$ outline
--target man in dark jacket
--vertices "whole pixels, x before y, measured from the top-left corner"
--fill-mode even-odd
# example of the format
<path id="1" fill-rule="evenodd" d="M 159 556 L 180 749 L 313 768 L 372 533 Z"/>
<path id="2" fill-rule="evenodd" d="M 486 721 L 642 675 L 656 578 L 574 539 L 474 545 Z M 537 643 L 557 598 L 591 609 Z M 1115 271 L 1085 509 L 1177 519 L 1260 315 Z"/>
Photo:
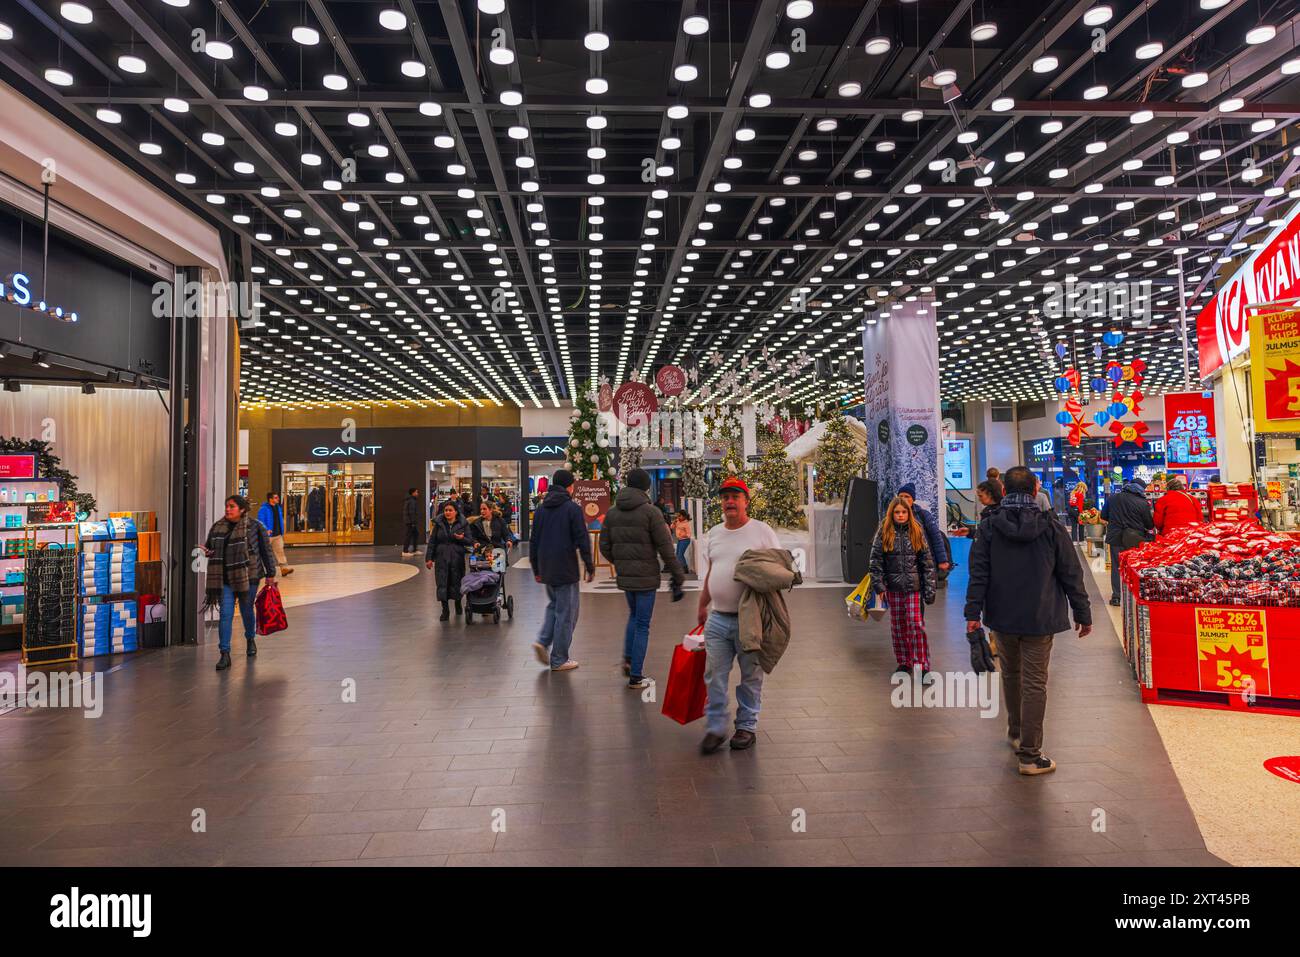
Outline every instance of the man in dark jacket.
<path id="1" fill-rule="evenodd" d="M 417 550 L 420 532 L 419 528 L 422 510 L 418 489 L 413 487 L 408 489 L 408 494 L 403 504 L 402 516 L 405 532 L 402 553 L 402 557 L 408 557 L 415 554 Z"/>
<path id="2" fill-rule="evenodd" d="M 930 552 L 936 563 L 939 581 L 944 580 L 951 567 L 951 553 L 949 543 L 933 514 L 915 503 L 915 495 L 916 491 L 914 483 L 907 483 L 900 487 L 897 494 L 905 500 L 922 526 Z"/>
<path id="3" fill-rule="evenodd" d="M 625 486 L 617 495 L 614 506 L 606 514 L 599 540 L 600 553 L 614 566 L 618 588 L 624 591 L 629 610 L 629 616 L 625 632 L 623 668 L 629 679 L 628 688 L 639 689 L 651 684 L 642 672 L 656 596 L 661 581 L 660 560 L 671 573 L 673 601 L 679 601 L 683 595 L 684 572 L 677 560 L 671 534 L 659 506 L 651 504 L 647 494 L 651 486 L 650 474 L 643 469 L 637 468 L 628 472 Z"/>
<path id="4" fill-rule="evenodd" d="M 1120 565 L 1120 553 L 1137 546 L 1153 537 L 1154 519 L 1152 506 L 1145 497 L 1145 483 L 1139 479 L 1133 479 L 1125 484 L 1120 491 L 1108 498 L 1101 512 L 1102 517 L 1107 523 L 1105 541 L 1110 550 L 1112 595 L 1109 604 L 1117 606 L 1121 604 Z"/>
<path id="5" fill-rule="evenodd" d="M 579 663 L 568 656 L 579 609 L 579 575 L 577 555 L 581 553 L 587 582 L 593 581 L 595 571 L 588 532 L 582 510 L 572 499 L 569 491 L 575 482 L 571 471 L 561 469 L 556 471 L 549 489 L 541 505 L 535 512 L 531 531 L 529 559 L 537 582 L 545 584 L 548 598 L 543 624 L 533 648 L 539 660 L 556 672 L 577 669 Z"/>
<path id="6" fill-rule="evenodd" d="M 982 521 L 971 551 L 971 564 L 965 611 L 969 634 L 980 628 L 980 618 L 993 633 L 998 648 L 1007 705 L 1008 734 L 1017 753 L 1020 774 L 1033 775 L 1054 771 L 1056 764 L 1041 753 L 1050 653 L 1055 634 L 1069 630 L 1071 610 L 1080 639 L 1091 633 L 1091 611 L 1079 559 L 1068 532 L 1051 513 L 1042 512 L 1035 500 L 1035 478 L 1027 468 L 1018 465 L 1004 474 L 1006 494 L 996 512 Z"/>

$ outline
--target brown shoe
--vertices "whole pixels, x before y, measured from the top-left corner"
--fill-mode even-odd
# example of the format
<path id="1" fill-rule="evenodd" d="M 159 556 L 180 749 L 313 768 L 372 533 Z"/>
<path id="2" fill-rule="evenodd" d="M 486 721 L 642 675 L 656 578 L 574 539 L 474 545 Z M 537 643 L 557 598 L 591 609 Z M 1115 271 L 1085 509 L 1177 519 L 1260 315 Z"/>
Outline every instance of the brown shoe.
<path id="1" fill-rule="evenodd" d="M 734 750 L 744 750 L 752 747 L 756 741 L 756 735 L 751 731 L 741 729 L 736 731 L 730 742 L 730 748 Z"/>
<path id="2" fill-rule="evenodd" d="M 725 735 L 709 733 L 705 735 L 700 747 L 701 753 L 706 754 L 714 753 L 721 748 L 726 739 Z"/>

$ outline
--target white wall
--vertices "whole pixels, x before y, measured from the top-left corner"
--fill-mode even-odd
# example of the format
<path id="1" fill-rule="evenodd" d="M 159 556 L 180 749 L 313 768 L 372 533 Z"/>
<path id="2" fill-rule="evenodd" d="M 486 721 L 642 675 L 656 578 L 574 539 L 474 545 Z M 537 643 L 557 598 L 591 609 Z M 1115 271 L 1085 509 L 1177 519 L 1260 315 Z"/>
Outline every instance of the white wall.
<path id="1" fill-rule="evenodd" d="M 77 476 L 79 489 L 96 496 L 99 518 L 106 517 L 111 510 L 155 510 L 164 544 L 167 540 L 169 447 L 168 416 L 156 391 L 100 387 L 94 395 L 83 395 L 79 386 L 24 385 L 21 392 L 0 392 L 0 434 L 26 439 L 41 438 L 52 430 L 54 454 L 61 458 L 61 465 Z"/>
<path id="2" fill-rule="evenodd" d="M 520 412 L 522 435 L 527 436 L 555 436 L 568 434 L 573 405 L 567 404 L 558 408 L 547 406 L 541 409 L 524 407 Z"/>

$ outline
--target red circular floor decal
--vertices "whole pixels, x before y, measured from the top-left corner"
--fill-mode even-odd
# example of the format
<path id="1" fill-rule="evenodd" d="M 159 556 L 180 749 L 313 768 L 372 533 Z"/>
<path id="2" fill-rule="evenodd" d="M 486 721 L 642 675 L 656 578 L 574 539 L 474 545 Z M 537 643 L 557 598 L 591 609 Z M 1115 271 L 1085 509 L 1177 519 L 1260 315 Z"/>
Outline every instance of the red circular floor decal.
<path id="1" fill-rule="evenodd" d="M 1296 783 L 1300 783 L 1300 756 L 1282 756 L 1269 759 L 1264 762 L 1264 767 L 1272 773 L 1286 780 Z"/>

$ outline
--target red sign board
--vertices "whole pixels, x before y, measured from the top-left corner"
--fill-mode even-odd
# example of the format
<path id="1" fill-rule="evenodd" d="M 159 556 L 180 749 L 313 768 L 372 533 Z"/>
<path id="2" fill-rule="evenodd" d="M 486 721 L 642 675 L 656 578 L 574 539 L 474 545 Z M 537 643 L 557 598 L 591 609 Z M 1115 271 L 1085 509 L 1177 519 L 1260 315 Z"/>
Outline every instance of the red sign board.
<path id="1" fill-rule="evenodd" d="M 657 400 L 652 390 L 645 383 L 629 382 L 620 386 L 613 396 L 613 410 L 617 418 L 625 425 L 648 421 L 648 417 L 659 409 Z"/>
<path id="2" fill-rule="evenodd" d="M 1278 776 L 1294 783 L 1300 783 L 1300 756 L 1280 756 L 1268 759 L 1264 763 L 1265 769 Z"/>
<path id="3" fill-rule="evenodd" d="M 584 519 L 589 529 L 601 527 L 605 516 L 610 506 L 610 485 L 607 481 L 577 480 L 569 491 L 572 498 L 582 510 Z"/>
<path id="4" fill-rule="evenodd" d="M 686 376 L 684 371 L 676 365 L 665 365 L 659 369 L 656 375 L 656 384 L 663 395 L 670 397 L 679 395 L 684 391 L 686 384 Z"/>
<path id="5" fill-rule="evenodd" d="M 1214 398 L 1212 392 L 1167 393 L 1164 397 L 1165 449 L 1167 470 L 1193 469 L 1218 469 Z"/>
<path id="6" fill-rule="evenodd" d="M 0 454 L 0 479 L 36 479 L 36 454 Z"/>
<path id="7" fill-rule="evenodd" d="M 1275 228 L 1268 238 L 1219 289 L 1216 295 L 1199 313 L 1196 320 L 1200 376 L 1205 379 L 1249 347 L 1249 313 L 1245 306 L 1300 297 L 1300 270 L 1293 268 L 1300 256 L 1300 204 L 1287 214 L 1281 226 Z"/>

